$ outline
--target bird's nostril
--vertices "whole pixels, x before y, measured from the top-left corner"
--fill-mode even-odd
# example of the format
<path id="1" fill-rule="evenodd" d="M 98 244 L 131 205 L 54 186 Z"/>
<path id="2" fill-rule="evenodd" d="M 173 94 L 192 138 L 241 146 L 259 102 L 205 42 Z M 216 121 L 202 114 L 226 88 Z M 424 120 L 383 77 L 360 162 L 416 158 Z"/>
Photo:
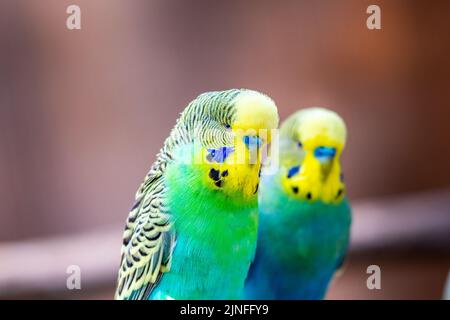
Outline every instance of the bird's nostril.
<path id="1" fill-rule="evenodd" d="M 298 187 L 294 186 L 293 185 L 292 190 L 295 194 L 297 194 L 299 190 L 298 191 Z"/>

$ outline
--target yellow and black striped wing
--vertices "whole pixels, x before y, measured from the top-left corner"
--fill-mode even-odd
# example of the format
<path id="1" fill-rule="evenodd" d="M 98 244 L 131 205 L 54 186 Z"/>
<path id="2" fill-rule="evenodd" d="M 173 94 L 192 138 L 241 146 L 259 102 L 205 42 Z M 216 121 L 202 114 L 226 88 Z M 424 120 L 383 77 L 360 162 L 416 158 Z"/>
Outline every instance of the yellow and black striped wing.
<path id="1" fill-rule="evenodd" d="M 157 284 L 163 273 L 169 271 L 171 262 L 173 249 L 175 244 L 175 234 L 173 230 L 169 212 L 165 202 L 165 186 L 161 175 L 155 175 L 150 172 L 136 195 L 136 202 L 131 210 L 126 223 L 123 240 L 121 264 L 118 277 L 118 284 L 115 299 L 147 299 L 150 295 L 153 289 Z"/>

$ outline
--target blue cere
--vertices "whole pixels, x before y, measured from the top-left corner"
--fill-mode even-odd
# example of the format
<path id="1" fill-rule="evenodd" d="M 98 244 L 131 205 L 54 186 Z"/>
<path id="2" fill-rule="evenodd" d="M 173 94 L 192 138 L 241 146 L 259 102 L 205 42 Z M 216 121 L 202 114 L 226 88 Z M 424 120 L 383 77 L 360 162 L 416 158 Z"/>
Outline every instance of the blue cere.
<path id="1" fill-rule="evenodd" d="M 287 178 L 290 178 L 298 173 L 300 169 L 300 166 L 295 166 L 290 168 L 287 174 Z"/>
<path id="2" fill-rule="evenodd" d="M 318 147 L 314 150 L 314 155 L 319 161 L 322 160 L 330 160 L 334 157 L 336 153 L 336 149 L 331 147 L 327 147 L 322 146 Z"/>
<path id="3" fill-rule="evenodd" d="M 262 139 L 259 137 L 255 135 L 256 136 L 251 136 L 247 135 L 243 138 L 245 145 L 248 147 L 246 148 L 254 147 L 254 146 L 258 147 L 262 145 Z"/>
<path id="4" fill-rule="evenodd" d="M 234 152 L 234 148 L 232 147 L 228 147 L 224 146 L 226 147 L 221 147 L 217 149 L 208 149 L 209 154 L 207 156 L 207 160 L 211 162 L 223 163 L 229 155 L 233 152 Z"/>

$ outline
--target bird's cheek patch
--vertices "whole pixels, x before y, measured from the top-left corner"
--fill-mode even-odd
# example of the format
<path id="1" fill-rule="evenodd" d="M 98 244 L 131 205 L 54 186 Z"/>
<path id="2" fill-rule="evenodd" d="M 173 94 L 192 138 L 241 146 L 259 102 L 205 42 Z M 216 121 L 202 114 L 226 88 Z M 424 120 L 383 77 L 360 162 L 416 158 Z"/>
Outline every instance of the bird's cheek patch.
<path id="1" fill-rule="evenodd" d="M 294 166 L 290 168 L 287 173 L 287 178 L 289 179 L 291 178 L 298 173 L 299 173 L 300 169 L 300 166 Z"/>
<path id="2" fill-rule="evenodd" d="M 207 149 L 208 153 L 206 157 L 207 161 L 213 163 L 213 162 L 218 163 L 224 163 L 228 156 L 232 154 L 234 152 L 234 148 L 232 147 L 220 147 L 222 148 L 212 149 Z"/>

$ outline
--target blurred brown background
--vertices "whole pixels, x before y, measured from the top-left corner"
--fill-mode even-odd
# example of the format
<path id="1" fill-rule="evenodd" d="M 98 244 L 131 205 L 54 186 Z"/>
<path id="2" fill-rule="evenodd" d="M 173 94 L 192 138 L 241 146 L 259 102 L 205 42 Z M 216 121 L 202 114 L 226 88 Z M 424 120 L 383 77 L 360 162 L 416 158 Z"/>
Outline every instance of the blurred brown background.
<path id="1" fill-rule="evenodd" d="M 111 265 L 118 264 L 122 227 L 136 190 L 183 107 L 201 92 L 236 87 L 245 87 L 265 92 L 277 102 L 282 119 L 300 107 L 318 105 L 332 108 L 341 114 L 348 124 L 349 138 L 344 158 L 346 180 L 351 200 L 364 203 L 445 190 L 450 187 L 450 81 L 450 1 L 440 1 L 236 1 L 98 0 L 92 1 L 28 0 L 8 0 L 0 2 L 0 204 L 0 242 L 4 246 L 50 239 L 63 239 L 67 236 L 113 230 L 110 250 L 118 253 Z M 337 281 L 330 294 L 331 298 L 440 298 L 450 262 L 448 238 L 434 240 L 443 247 L 427 246 L 427 240 L 411 236 L 422 246 L 408 245 L 388 255 L 383 248 L 372 251 L 364 250 L 350 257 L 347 272 Z M 101 291 L 90 287 L 81 292 L 50 295 L 21 293 L 18 297 L 111 298 L 113 281 L 100 284 Z M 366 266 L 378 263 L 388 273 L 383 291 L 371 292 L 365 287 Z M 82 30 L 66 30 L 66 7 L 74 3 L 81 7 Z M 368 30 L 366 9 L 371 3 L 381 6 L 382 30 Z M 437 208 L 441 221 L 450 221 L 447 192 L 436 198 L 445 203 Z M 422 219 L 434 219 L 433 212 L 424 211 Z M 37 267 L 31 264 L 16 266 L 24 271 Z M 0 261 L 0 273 L 6 270 L 7 261 Z M 97 252 L 94 239 L 87 251 Z M 0 292 L 0 297 L 8 297 L 8 292 Z"/>

